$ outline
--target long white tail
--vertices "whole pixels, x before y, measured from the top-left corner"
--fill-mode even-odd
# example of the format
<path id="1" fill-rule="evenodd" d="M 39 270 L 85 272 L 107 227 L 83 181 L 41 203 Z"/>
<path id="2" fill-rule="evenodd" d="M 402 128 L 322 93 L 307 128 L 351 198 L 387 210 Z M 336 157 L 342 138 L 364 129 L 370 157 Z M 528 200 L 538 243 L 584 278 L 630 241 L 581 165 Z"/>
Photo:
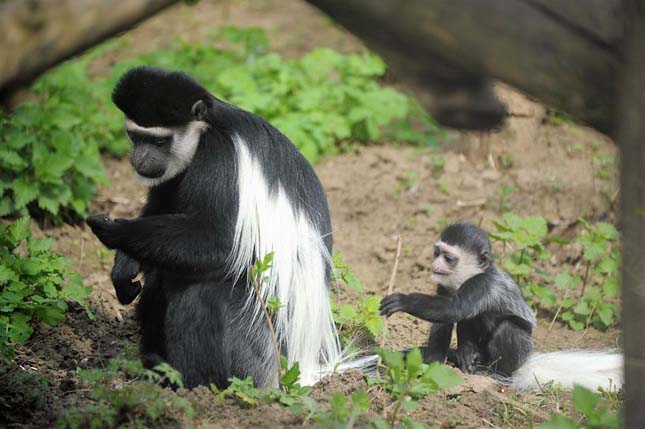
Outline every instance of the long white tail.
<path id="1" fill-rule="evenodd" d="M 533 353 L 525 364 L 516 371 L 511 378 L 511 387 L 518 389 L 538 388 L 546 383 L 553 382 L 567 388 L 572 388 L 575 383 L 595 391 L 599 387 L 608 390 L 615 390 L 621 388 L 623 383 L 623 355 L 617 352 L 609 351 L 589 351 L 579 350 L 577 351 L 563 351 L 540 353 Z"/>

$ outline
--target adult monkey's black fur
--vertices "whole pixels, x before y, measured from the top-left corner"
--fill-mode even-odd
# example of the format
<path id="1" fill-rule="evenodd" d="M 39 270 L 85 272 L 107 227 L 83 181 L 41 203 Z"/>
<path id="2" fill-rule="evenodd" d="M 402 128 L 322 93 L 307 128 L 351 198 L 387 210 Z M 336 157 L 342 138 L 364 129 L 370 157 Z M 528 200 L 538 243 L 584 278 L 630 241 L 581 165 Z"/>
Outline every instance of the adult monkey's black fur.
<path id="1" fill-rule="evenodd" d="M 494 265 L 491 255 L 491 245 L 486 232 L 471 224 L 459 223 L 447 226 L 434 246 L 433 279 L 438 286 L 437 296 L 418 293 L 406 294 L 399 293 L 386 296 L 381 303 L 381 314 L 388 316 L 396 312 L 405 312 L 432 323 L 428 344 L 424 349 L 424 359 L 428 362 L 449 360 L 465 372 L 487 372 L 518 388 L 538 387 L 542 384 L 553 381 L 569 388 L 575 383 L 594 389 L 600 386 L 606 389 L 620 388 L 622 381 L 622 357 L 620 353 L 596 351 L 567 351 L 543 353 L 533 353 L 531 335 L 536 322 L 534 315 L 526 303 L 520 289 L 508 274 Z M 449 349 L 454 324 L 457 324 L 457 350 Z"/>
<path id="2" fill-rule="evenodd" d="M 269 333 L 259 313 L 257 303 L 247 283 L 246 270 L 252 262 L 275 249 L 272 289 L 267 289 L 264 296 L 277 295 L 284 306 L 274 320 L 282 353 L 301 365 L 303 382 L 312 383 L 320 374 L 321 366 L 337 364 L 341 354 L 327 296 L 329 258 L 332 248 L 331 226 L 325 193 L 311 166 L 285 136 L 260 118 L 214 97 L 186 74 L 142 66 L 125 73 L 113 92 L 113 102 L 125 113 L 127 134 L 133 145 L 130 160 L 138 176 L 150 186 L 146 205 L 138 219 L 110 219 L 103 215 L 89 217 L 87 223 L 105 246 L 117 250 L 112 278 L 120 303 L 131 303 L 142 290 L 140 283 L 131 281 L 142 270 L 146 281 L 136 312 L 142 328 L 141 350 L 144 363 L 150 367 L 165 360 L 182 373 L 186 387 L 214 383 L 219 387 L 227 386 L 229 377 L 253 377 L 258 386 L 276 385 L 278 372 Z"/>

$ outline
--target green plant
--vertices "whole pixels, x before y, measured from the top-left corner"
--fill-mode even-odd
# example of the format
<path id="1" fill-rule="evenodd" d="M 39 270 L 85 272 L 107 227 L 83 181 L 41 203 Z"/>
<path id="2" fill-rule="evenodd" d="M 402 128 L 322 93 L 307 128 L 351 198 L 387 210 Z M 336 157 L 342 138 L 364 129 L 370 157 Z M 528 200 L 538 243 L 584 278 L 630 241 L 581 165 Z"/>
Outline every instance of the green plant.
<path id="1" fill-rule="evenodd" d="M 198 44 L 180 41 L 174 49 L 154 52 L 117 65 L 111 78 L 115 80 L 126 69 L 134 65 L 145 64 L 184 70 L 191 74 L 211 92 L 221 98 L 263 117 L 289 137 L 307 158 L 314 163 L 323 155 L 337 153 L 340 142 L 355 141 L 364 143 L 384 138 L 423 144 L 432 144 L 438 132 L 437 127 L 421 107 L 394 89 L 380 85 L 377 79 L 385 74 L 385 65 L 379 57 L 369 53 L 344 55 L 327 48 L 316 49 L 298 59 L 286 60 L 276 53 L 267 53 L 268 45 L 265 33 L 260 30 L 229 27 L 222 30 L 216 38 L 216 42 L 233 48 L 224 50 L 211 43 Z M 413 121 L 418 123 L 416 128 L 411 125 Z"/>
<path id="2" fill-rule="evenodd" d="M 230 385 L 225 389 L 220 391 L 214 384 L 210 385 L 211 390 L 220 398 L 232 397 L 247 405 L 254 406 L 262 402 L 266 403 L 277 402 L 287 406 L 293 406 L 297 404 L 301 404 L 303 399 L 308 396 L 311 390 L 310 388 L 299 384 L 300 371 L 298 361 L 289 367 L 287 358 L 282 355 L 280 359 L 281 369 L 281 374 L 278 388 L 268 388 L 264 390 L 258 390 L 255 386 L 252 377 L 249 376 L 244 379 L 233 377 L 229 379 Z"/>
<path id="3" fill-rule="evenodd" d="M 273 53 L 267 53 L 268 45 L 266 36 L 262 30 L 227 27 L 220 32 L 214 42 L 199 43 L 178 41 L 173 47 L 138 56 L 114 65 L 109 76 L 90 78 L 86 70 L 91 61 L 119 44 L 119 39 L 101 45 L 78 59 L 65 63 L 46 74 L 35 83 L 33 88 L 40 101 L 23 103 L 10 114 L 0 112 L 0 216 L 30 213 L 56 220 L 66 220 L 86 216 L 90 198 L 95 194 L 97 185 L 107 183 L 99 153 L 103 151 L 119 156 L 125 153 L 129 146 L 122 130 L 122 115 L 110 102 L 110 92 L 123 72 L 133 66 L 142 64 L 182 70 L 192 75 L 215 95 L 265 118 L 288 136 L 312 163 L 324 155 L 336 153 L 345 141 L 365 142 L 381 139 L 407 141 L 419 144 L 432 144 L 438 132 L 436 125 L 419 104 L 392 88 L 382 86 L 377 80 L 385 74 L 385 63 L 373 54 L 343 55 L 329 49 L 317 49 L 298 59 L 286 60 Z"/>
<path id="4" fill-rule="evenodd" d="M 555 311 L 554 320 L 559 319 L 565 322 L 574 330 L 582 330 L 590 324 L 603 328 L 613 325 L 619 316 L 619 307 L 615 301 L 620 292 L 618 242 L 619 234 L 612 225 L 600 222 L 593 226 L 583 219 L 578 219 L 584 230 L 575 240 L 583 249 L 584 272 L 580 274 L 561 268 L 555 276 L 551 276 L 544 270 L 540 268 L 540 264 L 550 259 L 551 254 L 545 247 L 547 228 L 545 220 L 540 217 L 532 217 L 522 218 L 510 213 L 504 215 L 503 220 L 495 222 L 496 231 L 489 233 L 492 239 L 503 242 L 504 248 L 511 248 L 502 261 L 502 265 L 522 288 L 525 297 L 530 305 Z M 549 242 L 556 244 L 562 240 L 550 238 Z M 553 284 L 560 293 L 556 294 L 549 284 Z"/>
<path id="5" fill-rule="evenodd" d="M 503 169 L 510 169 L 513 165 L 513 160 L 510 154 L 506 152 L 504 152 L 499 155 L 498 159 Z"/>
<path id="6" fill-rule="evenodd" d="M 583 415 L 583 420 L 579 421 L 569 417 L 559 414 L 553 415 L 550 420 L 539 426 L 539 429 L 609 429 L 621 427 L 620 418 L 616 412 L 611 412 L 605 407 L 599 406 L 600 395 L 580 386 L 575 386 L 573 392 L 573 405 L 576 411 Z"/>
<path id="7" fill-rule="evenodd" d="M 584 273 L 582 279 L 574 277 L 573 281 L 582 284 L 579 294 L 576 298 L 576 304 L 570 312 L 564 312 L 562 316 L 574 329 L 579 330 L 585 327 L 591 322 L 603 327 L 612 326 L 619 317 L 620 310 L 615 300 L 620 294 L 619 268 L 620 264 L 618 249 L 619 234 L 615 227 L 609 223 L 598 222 L 593 226 L 583 219 L 578 219 L 584 230 L 575 241 L 583 246 Z"/>
<path id="8" fill-rule="evenodd" d="M 432 172 L 432 176 L 437 179 L 443 171 L 445 166 L 445 158 L 439 153 L 432 152 L 428 155 L 431 166 Z"/>
<path id="9" fill-rule="evenodd" d="M 596 165 L 596 176 L 602 179 L 607 179 L 611 178 L 614 173 L 615 161 L 614 157 L 599 154 L 594 157 L 594 161 Z"/>
<path id="10" fill-rule="evenodd" d="M 399 191 L 403 190 L 407 192 L 411 191 L 417 187 L 419 182 L 419 175 L 417 171 L 411 170 L 405 170 L 401 176 L 397 177 L 397 179 L 399 182 Z"/>
<path id="11" fill-rule="evenodd" d="M 90 386 L 89 395 L 94 403 L 66 411 L 56 425 L 60 428 L 140 428 L 178 426 L 183 419 L 192 419 L 194 411 L 189 401 L 165 390 L 160 384 L 166 381 L 181 385 L 181 378 L 175 370 L 168 366 L 158 366 L 153 370 L 144 369 L 139 360 L 133 361 L 118 359 L 112 359 L 107 369 L 79 370 L 78 375 L 81 383 Z"/>
<path id="12" fill-rule="evenodd" d="M 330 407 L 330 411 L 320 411 L 313 413 L 311 419 L 316 423 L 316 427 L 322 429 L 353 429 L 359 417 L 365 414 L 369 409 L 370 405 L 368 393 L 362 389 L 353 393 L 349 398 L 342 393 L 336 393 L 329 401 Z"/>
<path id="13" fill-rule="evenodd" d="M 11 224 L 0 224 L 0 360 L 12 359 L 14 346 L 25 342 L 32 334 L 34 325 L 40 321 L 53 327 L 63 320 L 68 307 L 66 301 L 76 302 L 84 307 L 89 317 L 94 318 L 84 299 L 91 293 L 91 288 L 83 286 L 80 276 L 71 270 L 69 261 L 64 257 L 50 251 L 52 240 L 47 238 L 34 239 L 31 234 L 29 217 L 24 217 Z"/>
<path id="14" fill-rule="evenodd" d="M 46 410 L 51 397 L 49 388 L 52 383 L 47 377 L 31 370 L 27 371 L 16 365 L 8 365 L 6 366 L 0 366 L 0 385 L 2 385 L 2 389 L 0 389 L 0 427 L 17 427 L 27 421 L 30 415 L 36 412 Z"/>
<path id="15" fill-rule="evenodd" d="M 373 424 L 379 429 L 384 428 L 419 428 L 424 426 L 406 416 L 400 418 L 399 413 L 403 410 L 412 410 L 418 407 L 418 399 L 443 389 L 449 388 L 459 384 L 463 381 L 454 370 L 442 364 L 436 363 L 428 365 L 423 363 L 422 355 L 419 349 L 413 349 L 405 355 L 401 352 L 396 351 L 380 350 L 379 353 L 386 368 L 385 378 L 370 378 L 369 383 L 373 385 L 380 385 L 391 395 L 394 401 L 389 408 L 387 419 L 376 419 Z"/>
<path id="16" fill-rule="evenodd" d="M 503 213 L 511 211 L 513 206 L 510 199 L 511 195 L 517 190 L 511 185 L 506 185 L 502 184 L 498 189 L 499 195 L 499 205 L 498 210 Z"/>
<path id="17" fill-rule="evenodd" d="M 342 282 L 359 295 L 359 298 L 352 303 L 336 303 L 332 302 L 332 310 L 335 321 L 339 328 L 341 339 L 344 345 L 350 344 L 353 339 L 368 335 L 373 341 L 380 336 L 384 328 L 384 321 L 379 312 L 379 308 L 381 297 L 373 295 L 367 295 L 362 284 L 348 265 L 342 259 L 339 253 L 334 253 L 333 258 L 334 269 L 333 271 L 336 284 Z"/>
<path id="18" fill-rule="evenodd" d="M 446 179 L 438 179 L 437 181 L 437 185 L 439 189 L 439 191 L 445 195 L 449 195 L 449 185 Z"/>

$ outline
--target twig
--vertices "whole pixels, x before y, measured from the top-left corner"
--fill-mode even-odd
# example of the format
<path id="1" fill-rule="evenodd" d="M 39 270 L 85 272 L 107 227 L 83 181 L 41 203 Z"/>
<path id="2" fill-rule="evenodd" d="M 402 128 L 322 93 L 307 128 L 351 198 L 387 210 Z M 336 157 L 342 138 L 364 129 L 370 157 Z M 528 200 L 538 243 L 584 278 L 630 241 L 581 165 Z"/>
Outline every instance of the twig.
<path id="1" fill-rule="evenodd" d="M 78 268 L 78 272 L 81 272 L 84 259 L 84 238 L 81 237 L 80 256 L 80 258 Z"/>
<path id="2" fill-rule="evenodd" d="M 587 283 L 589 271 L 590 269 L 591 261 L 587 261 L 585 272 L 584 276 L 583 281 L 582 289 L 580 294 L 580 298 L 582 298 L 584 295 Z"/>
<path id="3" fill-rule="evenodd" d="M 265 319 L 269 328 L 271 334 L 272 342 L 276 359 L 278 371 L 278 377 L 280 378 L 282 375 L 282 369 L 280 357 L 280 353 L 273 323 L 272 321 L 265 303 L 260 294 L 259 282 L 254 279 L 253 284 L 257 299 L 261 305 Z"/>
<path id="4" fill-rule="evenodd" d="M 549 326 L 548 331 L 552 331 L 551 330 L 554 324 L 562 309 L 564 301 L 568 298 L 569 291 L 568 289 L 565 293 L 565 295 L 558 308 Z"/>
<path id="5" fill-rule="evenodd" d="M 402 239 L 400 233 L 397 237 L 397 245 L 393 267 L 389 281 L 388 288 L 388 295 L 392 294 L 394 285 L 399 263 L 402 246 Z M 380 342 L 379 347 L 382 349 L 384 346 L 387 334 L 388 322 L 387 317 L 384 322 L 383 331 Z M 380 377 L 380 370 L 382 363 L 382 359 L 380 354 L 377 361 L 376 374 L 377 378 Z M 385 394 L 383 397 L 384 404 L 383 405 L 383 417 L 387 419 L 387 409 L 385 405 Z"/>

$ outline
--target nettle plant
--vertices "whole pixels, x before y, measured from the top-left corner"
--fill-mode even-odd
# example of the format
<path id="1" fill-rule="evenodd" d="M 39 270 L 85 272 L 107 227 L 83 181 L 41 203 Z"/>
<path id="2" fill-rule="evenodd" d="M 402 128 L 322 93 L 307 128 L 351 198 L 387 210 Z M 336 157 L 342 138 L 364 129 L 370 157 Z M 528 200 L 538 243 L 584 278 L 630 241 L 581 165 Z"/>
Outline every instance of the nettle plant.
<path id="1" fill-rule="evenodd" d="M 618 242 L 619 234 L 613 225 L 601 222 L 592 225 L 583 219 L 578 220 L 583 228 L 582 233 L 574 240 L 584 249 L 581 258 L 583 263 L 581 272 L 563 267 L 558 267 L 558 273 L 554 276 L 549 275 L 540 265 L 551 258 L 551 254 L 545 247 L 545 243 L 568 244 L 566 240 L 547 237 L 547 223 L 542 217 L 530 217 L 522 218 L 513 214 L 505 214 L 502 221 L 493 222 L 497 230 L 490 233 L 491 238 L 503 243 L 505 255 L 502 260 L 502 267 L 509 272 L 520 286 L 529 304 L 554 312 L 554 318 L 564 321 L 573 329 L 579 331 L 591 325 L 601 328 L 612 326 L 616 322 L 620 310 L 616 302 L 620 291 Z"/>
<path id="2" fill-rule="evenodd" d="M 376 295 L 368 295 L 364 287 L 349 265 L 345 263 L 339 253 L 334 253 L 333 258 L 334 269 L 332 285 L 335 289 L 344 285 L 359 296 L 353 303 L 337 303 L 332 301 L 332 312 L 336 323 L 339 329 L 340 337 L 343 345 L 349 345 L 352 341 L 366 338 L 374 342 L 382 334 L 384 327 L 384 320 L 379 311 L 381 297 Z"/>
<path id="3" fill-rule="evenodd" d="M 261 30 L 228 27 L 221 31 L 212 42 L 200 43 L 179 41 L 170 49 L 159 50 L 114 64 L 108 77 L 89 77 L 87 69 L 92 60 L 123 44 L 126 39 L 116 39 L 93 50 L 78 59 L 65 63 L 43 76 L 32 87 L 40 102 L 26 102 L 9 114 L 0 112 L 0 216 L 29 213 L 54 220 L 67 220 L 86 216 L 91 197 L 96 193 L 97 185 L 107 183 L 100 155 L 102 151 L 117 156 L 125 155 L 129 147 L 123 131 L 123 116 L 110 102 L 111 89 L 126 70 L 136 65 L 147 65 L 185 71 L 193 76 L 215 95 L 265 118 L 288 136 L 311 162 L 316 162 L 321 156 L 336 153 L 351 142 L 365 143 L 381 139 L 410 142 L 425 145 L 434 143 L 438 132 L 436 125 L 419 104 L 396 90 L 379 84 L 386 70 L 381 58 L 368 53 L 344 55 L 329 49 L 317 49 L 298 59 L 287 60 L 274 53 L 268 53 L 267 35 Z"/>
<path id="4" fill-rule="evenodd" d="M 84 307 L 89 317 L 94 317 L 85 301 L 92 289 L 83 285 L 80 276 L 71 270 L 69 260 L 62 256 L 50 251 L 52 240 L 48 238 L 36 239 L 32 238 L 28 217 L 24 217 L 11 224 L 0 224 L 0 361 L 12 359 L 15 345 L 24 343 L 32 335 L 35 324 L 42 322 L 53 327 L 64 319 L 68 306 L 66 301 L 76 302 Z"/>
<path id="5" fill-rule="evenodd" d="M 598 394 L 591 391 L 583 387 L 576 385 L 573 390 L 572 397 L 573 407 L 577 413 L 582 415 L 582 419 L 574 419 L 561 414 L 555 414 L 546 422 L 540 425 L 537 429 L 617 429 L 622 427 L 621 417 L 617 411 L 600 404 L 602 397 Z"/>
<path id="6" fill-rule="evenodd" d="M 414 349 L 404 355 L 402 352 L 380 349 L 379 354 L 385 367 L 385 377 L 375 377 L 368 380 L 369 384 L 383 387 L 391 396 L 393 401 L 387 408 L 387 418 L 379 418 L 373 421 L 373 425 L 378 429 L 411 428 L 422 428 L 426 426 L 415 421 L 408 416 L 401 416 L 401 412 L 413 410 L 419 406 L 418 400 L 426 396 L 451 387 L 461 384 L 463 380 L 459 376 L 455 370 L 440 363 L 425 364 L 420 349 Z"/>
<path id="7" fill-rule="evenodd" d="M 73 407 L 65 411 L 57 423 L 57 427 L 63 429 L 94 428 L 138 428 L 161 427 L 179 427 L 191 421 L 195 414 L 192 404 L 188 400 L 170 392 L 162 387 L 170 383 L 182 388 L 182 379 L 180 374 L 168 364 L 157 365 L 154 370 L 144 369 L 140 360 L 111 359 L 106 369 L 78 370 L 78 377 L 82 385 L 87 387 L 88 395 L 93 401 L 88 405 Z"/>

